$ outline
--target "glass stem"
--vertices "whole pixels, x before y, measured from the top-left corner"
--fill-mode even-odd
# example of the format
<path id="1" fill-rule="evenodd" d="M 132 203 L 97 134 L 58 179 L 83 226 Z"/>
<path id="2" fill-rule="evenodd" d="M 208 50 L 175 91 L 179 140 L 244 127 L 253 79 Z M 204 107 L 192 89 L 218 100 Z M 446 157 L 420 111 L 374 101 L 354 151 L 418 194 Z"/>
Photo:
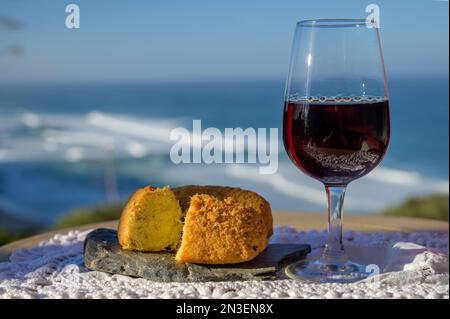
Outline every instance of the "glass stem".
<path id="1" fill-rule="evenodd" d="M 342 239 L 342 226 L 343 208 L 346 186 L 333 186 L 325 185 L 328 205 L 328 234 L 324 251 L 321 258 L 322 263 L 334 264 L 343 263 L 347 261 Z"/>

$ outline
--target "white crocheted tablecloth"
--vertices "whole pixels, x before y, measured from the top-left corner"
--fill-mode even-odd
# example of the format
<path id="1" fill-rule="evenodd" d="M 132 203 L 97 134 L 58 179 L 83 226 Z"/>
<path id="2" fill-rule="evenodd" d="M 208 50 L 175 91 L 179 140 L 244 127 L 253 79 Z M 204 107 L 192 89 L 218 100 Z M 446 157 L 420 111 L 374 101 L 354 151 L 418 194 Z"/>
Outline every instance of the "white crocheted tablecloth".
<path id="1" fill-rule="evenodd" d="M 349 232 L 345 234 L 345 242 L 349 252 L 356 258 L 366 262 L 377 261 L 380 268 L 384 273 L 361 282 L 350 284 L 314 284 L 293 280 L 189 283 L 156 283 L 145 280 L 87 270 L 84 266 L 82 257 L 83 241 L 88 232 L 73 231 L 65 235 L 58 235 L 34 248 L 18 250 L 13 253 L 9 262 L 0 263 L 0 298 L 449 298 L 449 283 L 448 234 L 433 232 L 399 233 L 357 233 Z M 276 243 L 308 243 L 315 247 L 322 246 L 325 233 L 316 231 L 298 232 L 291 227 L 280 226 L 275 229 L 271 242 Z"/>

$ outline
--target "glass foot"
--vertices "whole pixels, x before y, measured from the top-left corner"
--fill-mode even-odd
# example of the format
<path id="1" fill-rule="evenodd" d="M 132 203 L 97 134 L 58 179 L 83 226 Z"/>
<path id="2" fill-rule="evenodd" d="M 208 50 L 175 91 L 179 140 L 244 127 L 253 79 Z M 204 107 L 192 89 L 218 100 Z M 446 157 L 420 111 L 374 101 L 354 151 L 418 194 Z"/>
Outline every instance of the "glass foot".
<path id="1" fill-rule="evenodd" d="M 352 283 L 367 278 L 372 272 L 366 272 L 366 266 L 348 261 L 344 263 L 333 264 L 325 263 L 319 260 L 302 260 L 304 261 L 299 261 L 287 266 L 285 270 L 287 276 L 293 279 L 299 279 L 319 283 Z"/>

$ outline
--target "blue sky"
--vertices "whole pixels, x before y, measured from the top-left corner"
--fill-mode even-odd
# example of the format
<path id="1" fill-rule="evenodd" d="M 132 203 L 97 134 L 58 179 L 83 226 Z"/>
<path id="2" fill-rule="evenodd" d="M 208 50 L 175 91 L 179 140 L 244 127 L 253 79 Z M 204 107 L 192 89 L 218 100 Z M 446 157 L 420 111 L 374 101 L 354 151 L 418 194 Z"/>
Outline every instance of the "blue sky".
<path id="1" fill-rule="evenodd" d="M 129 1 L 121 0 L 73 0 L 69 1 L 53 0 L 0 0 L 0 17 L 10 17 L 24 24 L 20 31 L 6 30 L 0 23 L 0 82 L 158 81 L 204 79 L 261 79 L 284 78 L 287 71 L 291 44 L 296 21 L 303 19 L 339 17 L 366 17 L 365 6 L 371 3 L 379 4 L 381 12 L 382 41 L 389 76 L 423 76 L 448 75 L 448 24 L 448 2 L 428 0 L 391 0 L 385 1 L 331 0 L 299 1 L 283 0 L 259 1 L 165 0 Z M 81 29 L 71 31 L 65 27 L 65 6 L 70 3 L 79 4 L 81 11 Z M 21 56 L 13 56 L 7 53 L 6 48 L 19 45 L 25 49 Z"/>

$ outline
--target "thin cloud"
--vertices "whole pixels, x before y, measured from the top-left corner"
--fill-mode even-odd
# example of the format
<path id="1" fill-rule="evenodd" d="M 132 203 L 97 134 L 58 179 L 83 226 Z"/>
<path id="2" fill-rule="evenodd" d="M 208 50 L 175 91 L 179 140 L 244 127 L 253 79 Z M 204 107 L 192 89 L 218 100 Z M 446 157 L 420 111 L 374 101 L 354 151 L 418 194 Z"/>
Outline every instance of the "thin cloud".
<path id="1" fill-rule="evenodd" d="M 24 53 L 24 48 L 22 46 L 18 45 L 13 45 L 7 49 L 8 54 L 15 57 L 19 57 L 23 55 Z"/>
<path id="2" fill-rule="evenodd" d="M 4 28 L 11 31 L 19 31 L 23 29 L 23 24 L 19 21 L 6 16 L 0 15 L 0 27 Z"/>

